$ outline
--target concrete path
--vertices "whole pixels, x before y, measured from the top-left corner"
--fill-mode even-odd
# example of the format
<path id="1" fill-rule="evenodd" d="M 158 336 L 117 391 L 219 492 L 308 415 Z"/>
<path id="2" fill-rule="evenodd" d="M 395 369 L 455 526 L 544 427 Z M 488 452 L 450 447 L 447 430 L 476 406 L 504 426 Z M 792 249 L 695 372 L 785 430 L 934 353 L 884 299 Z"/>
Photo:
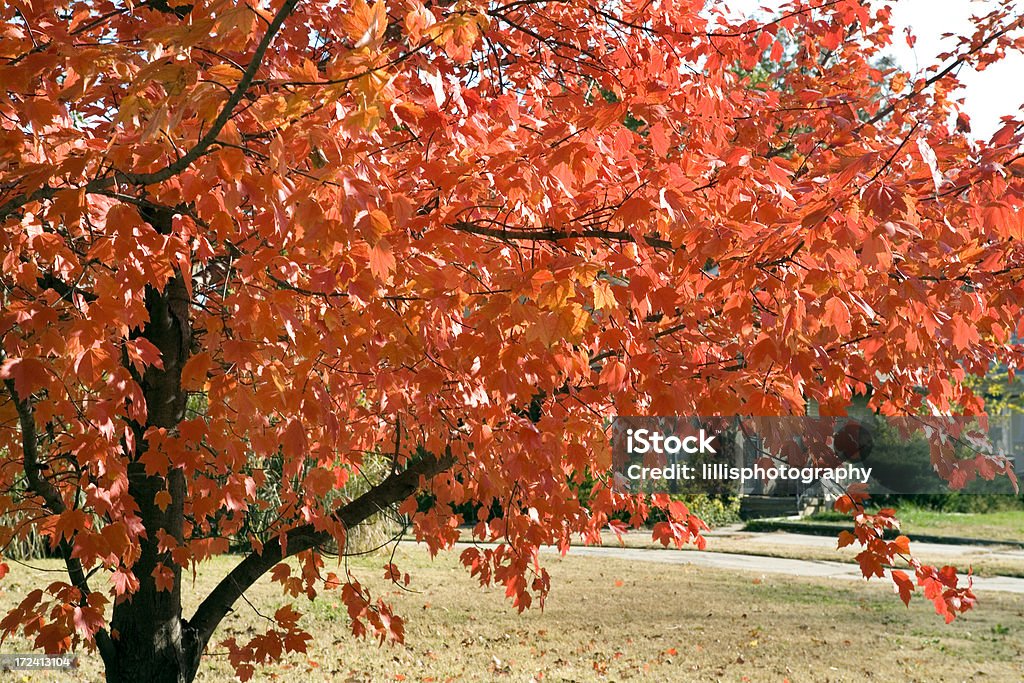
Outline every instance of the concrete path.
<path id="1" fill-rule="evenodd" d="M 769 542 L 773 545 L 791 548 L 803 548 L 835 551 L 837 542 L 835 536 L 801 534 L 780 531 L 770 532 L 752 532 L 744 531 L 740 528 L 724 528 L 704 533 L 712 545 L 715 538 Z M 1020 563 L 1024 568 L 1024 548 L 996 545 L 971 545 L 932 543 L 915 540 L 911 533 L 913 553 L 924 558 L 931 556 L 955 559 L 961 557 L 1002 559 Z"/>
<path id="2" fill-rule="evenodd" d="M 858 565 L 847 562 L 809 559 L 796 559 L 718 551 L 714 549 L 716 539 L 750 544 L 751 548 L 768 546 L 798 551 L 804 549 L 818 553 L 836 551 L 836 538 L 785 532 L 750 532 L 737 525 L 706 532 L 708 551 L 619 546 L 610 531 L 603 546 L 573 546 L 569 555 L 614 559 L 638 562 L 655 562 L 669 564 L 684 564 L 721 570 L 864 581 Z M 964 545 L 912 541 L 914 556 L 926 563 L 937 564 L 940 559 L 952 563 L 963 557 L 968 562 L 977 562 L 984 559 L 996 559 L 1024 566 L 1024 549 L 997 545 Z M 1024 578 L 1001 576 L 974 576 L 975 591 L 998 591 L 1024 594 Z M 649 543 L 650 532 L 631 531 L 626 536 L 633 534 Z M 558 550 L 553 547 L 544 550 L 555 554 Z"/>
<path id="3" fill-rule="evenodd" d="M 857 565 L 838 562 L 779 558 L 728 553 L 636 548 L 580 546 L 570 549 L 570 556 L 583 556 L 616 559 L 638 562 L 654 562 L 670 564 L 684 564 L 722 570 L 756 572 L 766 574 L 779 574 L 802 577 L 813 577 L 865 581 Z M 1024 578 L 996 577 L 974 577 L 974 591 L 1000 591 L 1024 594 Z M 925 544 L 917 544 L 914 548 L 919 549 Z M 941 546 L 942 550 L 956 546 Z M 551 553 L 559 552 L 554 548 L 550 548 Z M 772 534 L 772 540 L 775 541 L 776 534 Z M 829 547 L 834 548 L 834 540 Z"/>

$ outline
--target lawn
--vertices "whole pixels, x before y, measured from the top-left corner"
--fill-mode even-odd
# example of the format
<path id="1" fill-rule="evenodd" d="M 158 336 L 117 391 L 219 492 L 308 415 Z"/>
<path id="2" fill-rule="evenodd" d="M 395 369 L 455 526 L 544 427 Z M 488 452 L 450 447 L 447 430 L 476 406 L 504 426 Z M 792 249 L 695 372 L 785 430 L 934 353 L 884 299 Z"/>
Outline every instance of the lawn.
<path id="1" fill-rule="evenodd" d="M 897 508 L 897 514 L 902 524 L 902 532 L 913 538 L 914 534 L 924 534 L 937 536 L 962 537 L 993 541 L 1005 541 L 1024 542 L 1024 510 L 1010 510 L 980 513 L 961 513 L 940 511 L 909 505 Z M 824 512 L 792 522 L 850 524 L 848 517 L 832 512 Z"/>
<path id="2" fill-rule="evenodd" d="M 997 541 L 1009 541 L 1024 542 L 1024 510 L 1013 510 L 983 513 L 949 513 L 915 507 L 906 507 L 900 510 L 904 532 L 911 536 L 915 533 L 942 536 L 967 537 Z"/>
<path id="3" fill-rule="evenodd" d="M 692 567 L 567 557 L 546 559 L 554 581 L 546 609 L 517 614 L 505 600 L 503 588 L 480 589 L 449 553 L 433 561 L 418 546 L 404 545 L 395 555 L 400 566 L 413 574 L 412 591 L 401 590 L 383 580 L 382 557 L 351 558 L 350 566 L 374 591 L 387 593 L 407 622 L 406 645 L 381 647 L 351 638 L 340 598 L 334 592 L 297 604 L 314 639 L 310 653 L 262 670 L 255 680 L 364 681 L 815 681 L 958 681 L 965 680 L 1020 681 L 1024 673 L 1024 595 L 983 594 L 978 609 L 947 627 L 923 599 L 905 609 L 885 583 L 829 583 L 754 574 L 713 572 Z M 30 586 L 52 582 L 57 562 L 38 560 L 36 571 L 14 564 L 3 584 L 0 604 L 5 610 Z M 0 674 L 0 680 L 37 681 L 96 681 L 102 676 L 97 655 L 82 652 L 80 669 L 73 674 Z M 225 622 L 218 638 L 254 636 L 263 625 L 253 609 L 243 602 Z M 250 602 L 265 614 L 283 603 L 279 588 L 264 579 L 249 594 Z M 206 565 L 186 594 L 204 593 L 235 559 L 222 557 Z M 230 681 L 230 670 L 220 647 L 213 646 L 199 681 Z M 26 652 L 27 643 L 9 638 L 2 652 Z"/>

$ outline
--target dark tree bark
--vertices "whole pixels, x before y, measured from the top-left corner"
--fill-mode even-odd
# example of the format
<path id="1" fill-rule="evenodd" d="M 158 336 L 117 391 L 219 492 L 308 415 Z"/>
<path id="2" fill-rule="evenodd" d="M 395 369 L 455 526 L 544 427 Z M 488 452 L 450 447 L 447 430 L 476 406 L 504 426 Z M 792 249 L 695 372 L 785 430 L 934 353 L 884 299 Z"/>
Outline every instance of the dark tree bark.
<path id="1" fill-rule="evenodd" d="M 135 425 L 138 446 L 135 461 L 128 464 L 129 493 L 138 506 L 145 533 L 133 571 L 140 583 L 139 589 L 131 598 L 114 605 L 111 623 L 111 651 L 103 657 L 109 683 L 140 681 L 179 683 L 194 680 L 202 651 L 194 631 L 182 617 L 181 598 L 181 567 L 172 561 L 169 552 L 160 552 L 157 540 L 162 534 L 183 542 L 183 509 L 186 487 L 182 470 L 174 469 L 165 476 L 148 475 L 138 459 L 147 449 L 142 437 L 148 427 L 175 428 L 184 417 L 187 397 L 181 386 L 181 373 L 191 347 L 191 327 L 189 317 L 189 297 L 182 276 L 178 273 L 161 292 L 152 287 L 147 291 L 146 304 L 150 320 L 136 336 L 151 342 L 161 352 L 162 368 L 149 366 L 139 380 L 147 405 L 147 422 L 145 426 Z M 146 211 L 143 215 L 159 233 L 170 233 L 172 216 L 169 209 Z M 158 586 L 156 571 L 170 571 L 173 576 L 173 587 Z M 155 502 L 157 494 L 164 490 L 170 494 L 170 503 L 162 510 Z"/>
<path id="2" fill-rule="evenodd" d="M 157 539 L 163 534 L 183 543 L 183 514 L 187 485 L 181 469 L 172 469 L 166 476 L 148 475 L 139 459 L 146 451 L 145 432 L 149 427 L 175 428 L 185 417 L 187 394 L 181 387 L 181 373 L 191 348 L 190 300 L 181 274 L 176 275 L 162 291 L 150 288 L 145 299 L 150 320 L 132 336 L 146 339 L 161 352 L 162 368 L 150 366 L 141 375 L 125 360 L 126 366 L 140 384 L 148 407 L 146 425 L 134 424 L 137 447 L 134 459 L 128 466 L 129 493 L 137 504 L 146 536 L 140 540 L 140 555 L 132 569 L 141 586 L 131 597 L 114 606 L 109 631 L 96 635 L 108 683 L 187 683 L 195 679 L 204 650 L 220 623 L 240 597 L 257 579 L 285 558 L 330 542 L 329 534 L 317 531 L 309 524 L 286 531 L 286 543 L 272 538 L 260 551 L 244 557 L 199 606 L 191 621 L 182 617 L 181 567 L 174 562 L 169 552 L 160 552 Z M 361 496 L 336 509 L 334 515 L 348 528 L 352 529 L 375 514 L 408 498 L 419 488 L 421 481 L 448 469 L 454 461 L 450 453 L 441 455 L 425 454 L 389 476 Z M 159 232 L 169 234 L 173 213 L 169 207 L 152 207 L 140 213 Z M 169 571 L 173 577 L 173 587 L 161 585 L 154 574 Z M 162 510 L 156 503 L 156 495 L 165 490 L 170 494 L 170 503 Z"/>

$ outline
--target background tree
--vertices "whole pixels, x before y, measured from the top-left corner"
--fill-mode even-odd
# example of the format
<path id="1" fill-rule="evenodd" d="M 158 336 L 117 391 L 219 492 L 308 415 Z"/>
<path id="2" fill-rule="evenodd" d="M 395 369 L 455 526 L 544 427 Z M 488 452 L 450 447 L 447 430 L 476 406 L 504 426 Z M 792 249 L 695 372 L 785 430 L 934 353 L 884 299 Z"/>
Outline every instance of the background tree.
<path id="1" fill-rule="evenodd" d="M 614 414 L 800 414 L 807 399 L 836 408 L 870 384 L 882 413 L 984 409 L 963 379 L 996 361 L 1016 369 L 1021 353 L 1010 341 L 1021 319 L 1021 123 L 1012 117 L 988 143 L 975 143 L 949 125 L 957 69 L 984 66 L 1021 43 L 1008 2 L 992 8 L 941 67 L 914 78 L 870 66 L 890 39 L 887 10 L 851 0 L 799 0 L 770 23 L 727 21 L 716 4 L 521 0 L 505 3 L 335 0 L 17 1 L 0 7 L 0 237 L 2 260 L 0 473 L 0 545 L 42 532 L 66 560 L 68 579 L 32 591 L 0 624 L 52 652 L 95 643 L 111 680 L 191 681 L 221 619 L 256 579 L 268 571 L 290 596 L 341 589 L 356 634 L 401 639 L 404 623 L 350 575 L 330 572 L 320 551 L 380 510 L 397 505 L 432 552 L 451 547 L 459 534 L 451 503 L 499 504 L 502 515 L 472 532 L 499 545 L 463 551 L 462 560 L 482 582 L 500 582 L 520 610 L 549 590 L 537 546 L 597 536 L 615 510 L 627 509 L 639 524 L 654 504 L 668 511 L 653 533 L 666 544 L 700 540 L 701 523 L 680 504 L 622 496 L 609 487 L 606 418 Z M 274 520 L 246 539 L 254 548 L 190 615 L 181 614 L 182 573 L 227 547 L 266 500 L 257 494 L 273 466 Z M 308 641 L 295 608 L 286 605 L 267 634 L 226 644 L 239 675 Z M 948 619 L 974 602 L 954 572 L 910 562 L 916 576 L 890 574 L 905 601 L 917 583 Z M 866 576 L 908 550 L 905 538 L 883 542 L 879 530 L 896 522 L 885 512 L 855 518 Z M 350 501 L 334 496 L 370 457 L 390 457 L 390 471 Z M 417 513 L 413 492 L 426 487 L 439 504 Z M 1004 463 L 982 458 L 969 466 L 992 476 Z M 764 56 L 787 67 L 751 76 Z M 583 481 L 596 481 L 584 505 L 577 496 Z"/>

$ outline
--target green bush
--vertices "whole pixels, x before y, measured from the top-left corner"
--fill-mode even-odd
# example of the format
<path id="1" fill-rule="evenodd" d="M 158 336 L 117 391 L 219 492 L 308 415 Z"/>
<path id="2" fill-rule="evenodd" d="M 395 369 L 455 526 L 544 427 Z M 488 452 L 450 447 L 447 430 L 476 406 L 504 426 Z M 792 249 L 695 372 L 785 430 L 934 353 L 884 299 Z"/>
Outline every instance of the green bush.
<path id="1" fill-rule="evenodd" d="M 736 496 L 709 496 L 705 494 L 689 494 L 680 497 L 694 515 L 700 518 L 712 528 L 739 523 L 740 498 Z"/>
<path id="2" fill-rule="evenodd" d="M 704 521 L 709 527 L 714 528 L 731 524 L 739 523 L 740 498 L 736 496 L 718 495 L 710 495 L 702 493 L 695 494 L 679 494 L 670 496 L 674 500 L 679 500 L 687 506 L 691 513 Z M 649 527 L 665 519 L 665 513 L 660 509 L 653 509 L 647 521 Z"/>

